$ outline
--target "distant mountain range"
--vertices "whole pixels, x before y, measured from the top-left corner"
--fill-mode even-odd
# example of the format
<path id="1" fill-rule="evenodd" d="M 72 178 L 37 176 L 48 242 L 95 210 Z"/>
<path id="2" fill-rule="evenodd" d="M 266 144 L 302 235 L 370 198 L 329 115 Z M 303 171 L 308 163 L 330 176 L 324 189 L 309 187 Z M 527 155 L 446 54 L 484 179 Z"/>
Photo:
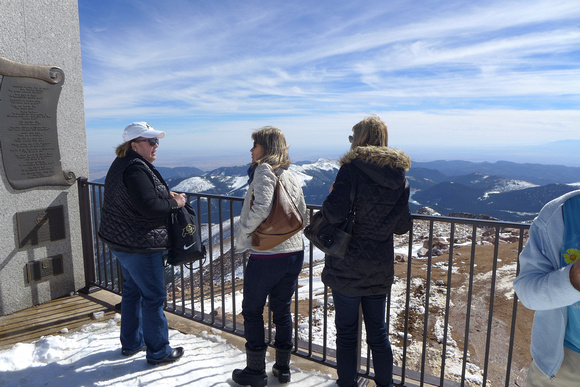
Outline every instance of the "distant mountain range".
<path id="1" fill-rule="evenodd" d="M 555 165 L 531 164 L 524 164 L 502 161 L 494 163 L 477 163 L 462 161 L 435 161 L 431 162 L 415 162 L 407 175 L 413 190 L 411 208 L 429 207 L 441 214 L 446 215 L 458 213 L 467 213 L 475 215 L 483 215 L 507 221 L 531 221 L 545 204 L 556 197 L 580 188 L 580 168 Z"/>
<path id="2" fill-rule="evenodd" d="M 422 207 L 428 207 L 440 214 L 447 215 L 460 213 L 486 216 L 507 221 L 531 221 L 547 202 L 567 192 L 580 188 L 580 167 L 571 167 L 556 165 L 532 164 L 524 164 L 502 161 L 477 163 L 458 160 L 452 161 L 414 162 L 407 175 L 412 189 L 410 204 L 411 211 L 416 212 Z M 220 167 L 207 173 L 195 167 L 158 168 L 172 190 L 179 191 L 243 197 L 247 189 L 247 166 Z M 292 164 L 291 169 L 302 183 L 307 204 L 321 205 L 336 175 L 339 165 L 337 160 L 321 159 L 315 162 L 305 161 Z M 94 182 L 104 182 L 104 177 Z"/>

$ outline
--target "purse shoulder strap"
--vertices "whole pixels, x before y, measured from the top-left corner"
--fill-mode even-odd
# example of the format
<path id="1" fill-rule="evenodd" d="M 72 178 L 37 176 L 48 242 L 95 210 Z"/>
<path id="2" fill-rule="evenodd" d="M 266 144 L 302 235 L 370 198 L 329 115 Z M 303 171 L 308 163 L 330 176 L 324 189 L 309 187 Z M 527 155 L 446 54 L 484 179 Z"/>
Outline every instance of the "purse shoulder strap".
<path id="1" fill-rule="evenodd" d="M 350 213 L 354 213 L 354 205 L 356 194 L 356 186 L 355 175 L 352 171 L 352 167 L 350 163 L 346 163 L 347 168 L 349 172 L 351 179 L 350 203 Z"/>
<path id="2" fill-rule="evenodd" d="M 286 189 L 281 179 L 281 177 L 282 171 L 280 167 L 279 169 L 275 170 L 274 173 L 276 177 L 276 183 L 274 187 L 274 194 L 273 199 L 274 201 L 278 199 L 279 195 L 275 194 L 277 189 L 281 189 L 285 191 L 288 198 L 292 203 L 294 207 L 296 207 L 295 203 Z M 252 195 L 250 203 L 250 209 L 252 205 L 254 200 L 254 195 L 252 191 Z"/>
<path id="3" fill-rule="evenodd" d="M 281 175 L 283 171 L 281 167 L 275 171 L 275 174 L 277 178 L 277 184 L 279 184 L 281 190 L 284 190 L 286 194 L 287 198 L 292 204 L 292 205 L 300 215 L 300 219 L 302 217 L 297 208 L 297 206 L 292 197 L 286 188 L 284 184 L 281 179 Z"/>
<path id="4" fill-rule="evenodd" d="M 279 169 L 273 170 L 277 180 L 275 185 L 274 187 L 274 191 L 276 191 L 276 185 L 279 183 L 285 189 L 281 181 L 280 176 L 282 172 L 281 168 L 277 168 Z M 250 207 L 252 206 L 254 199 L 254 191 L 252 191 L 252 195 L 250 203 Z"/>
<path id="5" fill-rule="evenodd" d="M 275 174 L 277 180 L 277 184 L 279 184 L 281 185 L 283 189 L 287 191 L 284 184 L 283 183 L 281 179 L 281 176 L 284 170 L 281 168 L 277 168 L 279 169 L 274 170 L 274 174 Z"/>

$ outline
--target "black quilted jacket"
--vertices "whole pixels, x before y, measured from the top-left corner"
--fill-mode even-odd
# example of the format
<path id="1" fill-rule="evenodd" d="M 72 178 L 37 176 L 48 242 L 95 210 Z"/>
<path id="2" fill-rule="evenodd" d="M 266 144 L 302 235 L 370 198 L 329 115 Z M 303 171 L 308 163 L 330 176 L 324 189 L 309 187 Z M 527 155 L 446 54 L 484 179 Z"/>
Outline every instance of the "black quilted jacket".
<path id="1" fill-rule="evenodd" d="M 355 217 L 353 235 L 345 258 L 326 256 L 322 279 L 325 284 L 343 294 L 358 296 L 386 294 L 390 292 L 394 274 L 394 260 L 393 233 L 402 234 L 408 232 L 411 226 L 411 216 L 408 205 L 410 190 L 405 174 L 410 167 L 411 161 L 408 155 L 402 151 L 386 147 L 367 146 L 354 148 L 340 160 L 341 165 L 335 181 L 333 190 L 324 201 L 322 211 L 331 224 L 341 224 L 347 218 L 350 207 L 350 192 L 353 181 L 356 187 L 355 208 Z"/>
<path id="2" fill-rule="evenodd" d="M 135 152 L 131 150 L 125 157 L 115 159 L 107 174 L 105 182 L 104 200 L 102 205 L 99 235 L 108 245 L 111 250 L 136 253 L 144 253 L 166 249 L 170 244 L 168 235 L 169 213 L 177 210 L 177 201 L 170 198 L 169 190 L 165 182 L 154 166 Z"/>

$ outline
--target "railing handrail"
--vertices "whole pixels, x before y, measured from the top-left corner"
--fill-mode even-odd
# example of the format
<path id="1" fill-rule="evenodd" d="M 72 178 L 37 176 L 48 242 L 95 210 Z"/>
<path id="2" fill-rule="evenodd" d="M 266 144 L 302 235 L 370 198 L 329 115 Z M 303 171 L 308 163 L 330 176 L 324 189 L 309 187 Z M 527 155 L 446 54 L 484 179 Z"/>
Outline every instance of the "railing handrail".
<path id="1" fill-rule="evenodd" d="M 504 228 L 521 228 L 528 229 L 530 226 L 530 224 L 525 222 L 514 222 L 498 220 L 494 220 L 463 217 L 452 217 L 440 215 L 433 215 L 419 214 L 413 213 L 412 216 L 413 220 L 443 221 L 449 223 L 468 224 L 480 226 L 489 227 L 501 226 Z"/>
<path id="2" fill-rule="evenodd" d="M 496 220 L 420 214 L 412 214 L 414 225 L 424 222 L 429 225 L 428 236 L 415 241 L 413 230 L 408 233 L 408 250 L 406 287 L 403 337 L 407 338 L 411 329 L 411 281 L 423 273 L 419 271 L 413 276 L 414 253 L 412 244 L 427 241 L 429 247 L 424 261 L 417 261 L 427 269 L 424 296 L 425 309 L 423 318 L 413 317 L 418 321 L 423 320 L 420 370 L 411 368 L 407 355 L 411 350 L 407 340 L 403 340 L 402 367 L 396 367 L 403 383 L 410 386 L 410 380 L 422 385 L 426 382 L 437 385 L 464 385 L 467 378 L 468 345 L 470 338 L 471 300 L 474 284 L 475 261 L 478 230 L 491 230 L 494 238 L 493 265 L 491 285 L 495 286 L 499 257 L 500 229 L 518 229 L 518 254 L 522 250 L 525 233 L 531 224 Z M 244 274 L 235 273 L 234 245 L 235 217 L 234 206 L 242 204 L 244 198 L 222 195 L 185 192 L 190 202 L 193 198 L 197 203 L 197 212 L 201 213 L 202 202 L 207 206 L 208 228 L 208 240 L 212 241 L 214 237 L 212 227 L 220 227 L 216 231 L 218 239 L 210 244 L 206 269 L 207 273 L 200 269 L 194 279 L 194 272 L 190 269 L 187 279 L 180 269 L 172 269 L 171 274 L 170 300 L 165 310 L 188 317 L 198 322 L 239 335 L 243 335 L 243 329 L 236 321 L 227 319 L 225 297 L 234 298 L 231 314 L 236 316 L 236 288 L 240 286 Z M 460 228 L 471 228 L 471 232 L 467 239 L 471 239 L 470 273 L 466 273 L 469 286 L 465 328 L 461 382 L 451 382 L 446 376 L 446 356 L 442 357 L 440 377 L 430 376 L 427 368 L 427 360 L 429 327 L 437 316 L 430 316 L 430 299 L 435 296 L 432 276 L 435 248 L 432 244 L 434 239 L 434 228 L 436 224 L 449 225 L 450 241 L 447 265 L 448 266 L 443 347 L 444 354 L 448 350 L 450 302 L 450 293 L 455 291 L 451 284 L 454 253 L 461 247 L 454 242 Z M 122 293 L 122 283 L 116 261 L 97 237 L 99 211 L 98 204 L 102 202 L 103 183 L 88 183 L 85 178 L 81 188 L 86 192 L 79 193 L 81 209 L 81 225 L 94 229 L 83 233 L 83 237 L 92 234 L 90 246 L 83 250 L 85 254 L 85 270 L 93 270 L 98 275 L 87 276 L 87 286 L 97 286 Z M 307 339 L 298 339 L 299 291 L 295 293 L 295 354 L 332 367 L 336 366 L 334 359 L 335 351 L 327 341 L 328 289 L 324 285 L 323 316 L 324 335 L 322 345 L 314 342 L 313 314 L 318 306 L 313 302 L 314 250 L 312 244 L 308 250 L 309 263 L 304 265 L 309 275 L 307 309 L 308 330 Z M 491 289 L 487 325 L 486 350 L 482 374 L 484 386 L 487 381 L 493 312 L 494 306 L 495 289 Z M 509 385 L 513 354 L 518 298 L 514 296 L 505 385 Z M 360 375 L 368 377 L 372 375 L 368 348 L 361 359 L 366 371 L 360 371 Z M 230 227 L 229 246 L 224 245 L 225 226 Z M 307 208 L 310 216 L 322 206 L 309 204 Z M 267 336 L 272 337 L 272 322 L 269 318 Z M 248 257 L 245 252 L 241 257 L 243 271 Z M 195 296 L 193 292 L 194 288 L 199 288 L 199 295 Z M 391 294 L 389 296 L 387 308 L 391 309 Z M 229 218 L 224 218 L 224 212 L 229 210 Z M 226 200 L 230 203 L 225 210 L 223 204 Z M 92 216 L 93 222 L 86 220 Z M 216 312 L 221 308 L 221 316 Z M 189 287 L 190 295 L 186 293 Z"/>
<path id="3" fill-rule="evenodd" d="M 471 224 L 485 226 L 492 226 L 495 224 L 507 227 L 522 228 L 529 228 L 530 224 L 529 222 L 518 222 L 499 220 L 484 219 L 465 217 L 454 217 L 442 215 L 433 215 L 412 213 L 413 219 L 420 220 L 426 220 L 443 221 L 447 222 Z M 190 197 L 209 198 L 219 200 L 230 200 L 243 202 L 244 197 L 236 196 L 231 196 L 220 194 L 195 193 L 183 191 L 175 191 L 179 193 L 184 193 Z M 322 204 L 307 204 L 306 205 L 308 209 L 318 210 L 322 208 Z M 104 183 L 87 182 L 88 185 L 99 186 L 104 188 Z M 87 179 L 82 177 L 78 179 L 82 179 L 86 180 Z"/>

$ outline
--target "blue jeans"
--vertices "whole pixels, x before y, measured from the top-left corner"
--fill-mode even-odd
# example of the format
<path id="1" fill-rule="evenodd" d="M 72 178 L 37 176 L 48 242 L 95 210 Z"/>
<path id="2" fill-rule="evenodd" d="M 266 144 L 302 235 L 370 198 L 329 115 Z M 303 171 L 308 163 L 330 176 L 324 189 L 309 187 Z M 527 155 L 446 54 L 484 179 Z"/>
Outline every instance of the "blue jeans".
<path id="1" fill-rule="evenodd" d="M 376 386 L 392 386 L 393 357 L 385 318 L 386 295 L 364 296 L 353 296 L 345 295 L 333 290 L 332 292 L 335 309 L 335 321 L 337 332 L 336 344 L 337 348 L 337 372 L 338 376 L 337 385 L 342 386 L 356 386 L 357 374 L 357 346 L 359 315 L 359 305 L 362 307 L 367 336 L 367 343 L 371 349 Z"/>
<path id="2" fill-rule="evenodd" d="M 112 252 L 120 262 L 124 279 L 123 286 L 121 309 L 121 328 L 120 341 L 124 350 L 135 350 L 145 345 L 147 346 L 147 360 L 160 360 L 170 355 L 172 350 L 169 345 L 168 332 L 168 324 L 163 309 L 167 294 L 165 287 L 163 258 L 161 252 L 147 254 Z"/>
<path id="3" fill-rule="evenodd" d="M 270 306 L 273 316 L 273 321 L 276 326 L 275 340 L 274 345 L 279 348 L 292 348 L 292 331 L 291 300 L 296 288 L 298 276 L 302 268 L 304 256 L 304 251 L 298 251 L 288 256 L 275 258 L 257 258 L 251 255 L 248 262 L 244 278 L 244 283 L 242 309 L 242 314 L 244 318 L 244 326 L 247 345 L 254 350 L 262 349 L 265 345 L 265 334 L 263 313 L 268 294 L 270 297 Z"/>

